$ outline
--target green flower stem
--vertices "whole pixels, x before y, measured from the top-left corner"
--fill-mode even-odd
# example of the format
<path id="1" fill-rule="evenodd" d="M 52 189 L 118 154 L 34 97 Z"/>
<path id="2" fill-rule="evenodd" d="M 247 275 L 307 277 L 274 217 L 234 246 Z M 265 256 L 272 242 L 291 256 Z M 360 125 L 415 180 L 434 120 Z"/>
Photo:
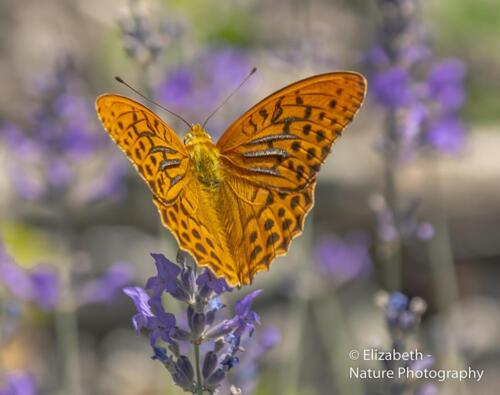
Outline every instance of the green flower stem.
<path id="1" fill-rule="evenodd" d="M 301 341 L 303 337 L 304 329 L 307 317 L 308 307 L 308 302 L 305 298 L 301 297 L 296 301 L 291 301 L 289 311 L 289 321 L 286 326 L 287 330 L 286 336 L 287 336 L 286 342 L 290 347 L 292 357 L 287 357 L 288 363 L 284 363 L 280 373 L 279 384 L 279 389 L 274 393 L 279 393 L 289 395 L 295 395 L 300 394 L 299 387 L 299 375 L 303 358 L 300 357 L 301 353 Z"/>
<path id="2" fill-rule="evenodd" d="M 285 359 L 289 363 L 284 363 L 280 373 L 279 380 L 277 380 L 278 388 L 275 389 L 275 393 L 290 395 L 297 395 L 301 393 L 299 386 L 301 369 L 304 358 L 301 357 L 302 353 L 302 341 L 307 323 L 307 317 L 310 307 L 310 296 L 311 292 L 314 288 L 313 268 L 303 266 L 304 274 L 301 278 L 301 282 L 297 289 L 303 290 L 290 301 L 288 313 L 288 322 L 286 326 L 286 338 L 283 342 L 291 346 L 290 347 L 292 358 L 288 357 Z M 313 237 L 312 231 L 306 230 L 300 240 L 302 246 L 303 256 L 296 258 L 298 262 L 311 264 L 312 237 Z M 313 211 L 310 215 L 309 222 L 314 224 Z"/>
<path id="3" fill-rule="evenodd" d="M 467 366 L 459 351 L 459 346 L 456 342 L 456 337 L 446 335 L 453 332 L 461 323 L 452 322 L 453 318 L 449 313 L 450 306 L 456 305 L 459 298 L 459 292 L 456 272 L 448 227 L 448 220 L 444 195 L 439 158 L 429 161 L 428 178 L 431 184 L 428 188 L 436 194 L 433 199 L 434 205 L 434 216 L 435 236 L 429 243 L 429 258 L 431 265 L 431 274 L 433 287 L 436 297 L 437 308 L 445 318 L 445 325 L 441 328 L 442 332 L 440 338 L 444 340 L 441 345 L 443 356 L 443 363 L 445 367 L 462 369 Z M 455 383 L 453 387 L 453 393 L 460 395 L 468 395 L 467 387 Z M 459 305 L 455 308 L 460 314 Z"/>
<path id="4" fill-rule="evenodd" d="M 397 173 L 398 165 L 397 163 L 398 139 L 396 127 L 396 115 L 394 111 L 389 111 L 387 115 L 385 129 L 386 134 L 385 138 L 387 142 L 395 142 L 395 147 L 391 147 L 389 152 L 384 155 L 384 196 L 388 207 L 394 216 L 395 227 L 397 232 L 395 240 L 382 246 L 382 260 L 385 280 L 387 290 L 392 291 L 400 290 L 402 285 L 401 260 L 401 248 L 400 207 L 399 194 L 397 182 Z"/>
<path id="5" fill-rule="evenodd" d="M 195 342 L 194 345 L 195 364 L 196 374 L 196 392 L 192 394 L 195 395 L 203 395 L 203 391 L 201 375 L 200 364 L 200 351 L 199 349 L 200 347 L 198 342 Z"/>
<path id="6" fill-rule="evenodd" d="M 332 378 L 336 386 L 335 390 L 331 392 L 340 395 L 361 395 L 365 392 L 360 381 L 354 380 L 349 380 L 349 368 L 358 366 L 356 361 L 350 360 L 348 356 L 351 349 L 355 349 L 353 340 L 349 333 L 349 329 L 339 300 L 336 291 L 331 296 L 323 300 L 318 300 L 312 304 L 319 331 L 320 337 L 324 347 L 327 351 L 332 374 Z"/>
<path id="7" fill-rule="evenodd" d="M 66 264 L 61 266 L 60 271 L 61 278 L 62 296 L 60 304 L 55 314 L 55 329 L 58 346 L 59 358 L 62 370 L 63 384 L 63 393 L 74 395 L 81 395 L 81 384 L 79 356 L 78 335 L 78 325 L 71 285 L 71 267 Z"/>

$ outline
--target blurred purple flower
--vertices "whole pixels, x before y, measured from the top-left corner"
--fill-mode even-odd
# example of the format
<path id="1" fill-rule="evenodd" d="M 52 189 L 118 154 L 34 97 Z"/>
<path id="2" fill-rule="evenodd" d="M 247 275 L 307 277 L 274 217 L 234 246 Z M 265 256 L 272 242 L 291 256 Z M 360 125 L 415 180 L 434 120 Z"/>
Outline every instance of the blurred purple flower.
<path id="1" fill-rule="evenodd" d="M 48 264 L 39 264 L 28 270 L 21 267 L 6 253 L 0 242 L 0 284 L 4 285 L 14 297 L 20 301 L 34 303 L 43 310 L 52 310 L 58 306 L 61 296 L 61 284 L 56 266 Z M 129 263 L 119 262 L 110 266 L 101 277 L 86 282 L 81 279 L 75 279 L 74 296 L 80 307 L 90 303 L 103 303 L 111 301 L 125 285 L 132 281 L 134 273 L 133 267 Z"/>
<path id="2" fill-rule="evenodd" d="M 406 241 L 413 240 L 415 237 L 423 241 L 429 240 L 433 238 L 435 233 L 433 225 L 428 222 L 418 220 L 416 215 L 419 204 L 419 200 L 414 200 L 409 203 L 404 211 L 400 212 L 398 220 L 399 224 L 399 231 L 397 228 L 395 214 L 389 207 L 384 196 L 377 194 L 370 198 L 370 205 L 375 217 L 376 231 L 378 239 L 383 242 L 388 243 L 399 241 L 400 238 Z"/>
<path id="3" fill-rule="evenodd" d="M 390 294 L 384 294 L 380 304 L 384 311 L 385 319 L 392 336 L 399 342 L 397 339 L 402 338 L 412 331 L 419 325 L 421 317 L 425 313 L 427 306 L 424 300 L 418 297 L 415 297 L 410 300 L 407 296 L 400 292 L 394 292 Z"/>
<path id="4" fill-rule="evenodd" d="M 429 74 L 427 83 L 429 88 L 429 95 L 439 103 L 444 111 L 452 111 L 459 110 L 464 104 L 466 97 L 464 86 L 463 86 L 466 74 L 466 68 L 463 62 L 457 59 L 446 59 L 433 66 Z"/>
<path id="5" fill-rule="evenodd" d="M 15 263 L 5 252 L 2 245 L 0 245 L 0 281 L 16 299 L 25 302 L 29 302 L 36 303 L 40 308 L 48 310 L 53 308 L 59 302 L 60 290 L 58 278 L 56 271 L 50 265 L 38 265 L 30 270 L 26 270 Z"/>
<path id="6" fill-rule="evenodd" d="M 465 145 L 466 137 L 466 129 L 462 122 L 454 117 L 449 117 L 437 120 L 429 126 L 426 136 L 426 142 L 432 147 L 443 153 L 453 153 L 461 151 Z"/>
<path id="7" fill-rule="evenodd" d="M 370 242 L 369 238 L 366 234 L 359 232 L 354 232 L 342 238 L 333 235 L 323 239 L 315 246 L 314 251 L 315 260 L 322 271 L 330 275 L 335 282 L 340 284 L 371 272 L 373 265 L 369 252 L 370 246 Z"/>
<path id="8" fill-rule="evenodd" d="M 385 49 L 381 46 L 376 45 L 367 51 L 362 58 L 363 62 L 377 69 L 384 69 L 390 65 L 390 59 Z"/>
<path id="9" fill-rule="evenodd" d="M 251 67 L 243 52 L 233 49 L 225 48 L 209 53 L 205 53 L 194 59 L 188 64 L 180 65 L 168 72 L 165 79 L 156 90 L 157 99 L 181 114 L 190 122 L 203 122 L 203 118 L 235 88 L 250 71 Z M 212 129 L 219 132 L 218 125 Z M 239 102 L 244 101 L 240 98 Z"/>
<path id="10" fill-rule="evenodd" d="M 425 384 L 420 385 L 418 389 L 415 391 L 415 395 L 437 395 L 439 392 L 438 386 L 432 383 L 423 383 Z"/>
<path id="11" fill-rule="evenodd" d="M 122 35 L 124 48 L 128 56 L 144 67 L 149 65 L 156 61 L 156 60 L 166 46 L 170 44 L 176 43 L 180 40 L 186 29 L 179 16 L 175 15 L 162 15 L 162 23 L 156 28 L 156 23 L 147 15 L 139 9 L 137 2 L 131 3 L 129 15 L 124 16 L 117 21 Z"/>
<path id="12" fill-rule="evenodd" d="M 261 332 L 258 340 L 261 347 L 261 350 L 266 352 L 273 348 L 280 342 L 281 338 L 280 333 L 276 327 L 272 326 L 269 326 Z"/>
<path id="13" fill-rule="evenodd" d="M 45 264 L 41 264 L 32 269 L 29 274 L 33 287 L 33 299 L 42 309 L 49 310 L 54 308 L 60 300 L 60 283 L 57 272 L 54 267 Z"/>
<path id="14" fill-rule="evenodd" d="M 101 303 L 111 301 L 122 289 L 124 287 L 131 282 L 134 276 L 134 272 L 133 268 L 129 263 L 123 262 L 117 262 L 110 266 L 103 275 L 103 276 L 94 280 L 84 283 L 77 291 L 78 295 L 77 299 L 80 305 L 92 303 Z"/>
<path id="15" fill-rule="evenodd" d="M 0 280 L 9 290 L 15 297 L 21 300 L 27 300 L 31 298 L 32 294 L 32 284 L 29 277 L 24 269 L 19 266 L 13 261 L 11 257 L 6 254 L 3 248 L 3 245 L 0 245 Z"/>
<path id="16" fill-rule="evenodd" d="M 157 93 L 158 98 L 166 103 L 171 103 L 175 106 L 181 108 L 189 106 L 192 95 L 196 92 L 196 88 L 194 78 L 195 76 L 187 69 L 180 67 L 171 71 L 168 75 L 162 86 L 159 89 Z"/>
<path id="17" fill-rule="evenodd" d="M 379 73 L 374 76 L 371 85 L 372 91 L 375 95 L 377 99 L 381 104 L 390 108 L 396 108 L 405 106 L 409 104 L 412 97 L 411 98 L 410 84 L 408 72 L 403 68 L 395 66 Z"/>
<path id="18" fill-rule="evenodd" d="M 422 240 L 429 240 L 433 238 L 435 234 L 435 230 L 433 225 L 427 222 L 422 222 L 418 225 L 417 230 L 417 237 L 418 237 Z"/>
<path id="19" fill-rule="evenodd" d="M 33 376 L 25 372 L 21 371 L 10 371 L 5 374 L 4 383 L 0 390 L 0 395 L 35 395 L 39 393 L 36 382 Z"/>
<path id="20" fill-rule="evenodd" d="M 52 202 L 55 196 L 81 203 L 108 197 L 115 197 L 114 192 L 122 182 L 124 171 L 116 171 L 119 166 L 113 158 L 113 148 L 97 123 L 92 98 L 86 95 L 83 81 L 74 63 L 69 57 L 64 57 L 56 65 L 52 74 L 46 75 L 36 85 L 35 97 L 37 106 L 33 112 L 29 114 L 22 127 L 9 121 L 0 126 L 0 137 L 7 148 L 11 166 L 7 168 L 7 174 L 17 194 L 23 199 L 32 200 L 48 199 Z M 113 191 L 102 187 L 96 188 L 97 179 L 104 185 L 109 182 L 113 187 Z M 97 161 L 102 161 L 104 165 L 93 171 L 92 164 Z M 121 167 L 125 168 L 126 163 L 122 160 Z M 110 166 L 116 170 L 109 171 Z"/>
<path id="21" fill-rule="evenodd" d="M 416 0 L 381 0 L 380 4 L 382 23 L 379 30 L 378 41 L 364 58 L 372 70 L 372 92 L 376 100 L 386 109 L 387 119 L 383 154 L 404 163 L 414 159 L 419 149 L 425 145 L 430 146 L 440 152 L 449 154 L 461 150 L 465 142 L 465 129 L 459 119 L 458 112 L 466 101 L 466 95 L 464 85 L 466 70 L 465 65 L 458 59 L 446 59 L 439 61 L 433 58 L 431 48 L 427 45 L 424 31 L 418 23 L 416 13 Z"/>

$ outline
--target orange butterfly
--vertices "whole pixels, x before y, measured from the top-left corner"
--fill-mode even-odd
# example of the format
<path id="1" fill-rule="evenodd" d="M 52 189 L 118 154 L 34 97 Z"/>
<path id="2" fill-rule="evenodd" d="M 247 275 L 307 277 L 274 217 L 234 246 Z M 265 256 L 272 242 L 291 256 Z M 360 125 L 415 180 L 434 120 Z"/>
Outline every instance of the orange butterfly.
<path id="1" fill-rule="evenodd" d="M 192 125 L 183 142 L 173 130 L 153 112 L 138 102 L 119 95 L 107 94 L 100 96 L 96 102 L 98 116 L 113 140 L 126 154 L 149 186 L 163 223 L 174 235 L 181 248 L 191 253 L 199 266 L 208 267 L 218 276 L 223 276 L 232 287 L 249 284 L 256 273 L 269 267 L 274 258 L 286 254 L 292 239 L 302 232 L 305 216 L 313 206 L 316 176 L 334 141 L 359 109 L 366 93 L 366 80 L 362 75 L 351 72 L 334 72 L 315 76 L 296 82 L 272 94 L 254 106 L 232 124 L 215 144 L 200 124 Z"/>

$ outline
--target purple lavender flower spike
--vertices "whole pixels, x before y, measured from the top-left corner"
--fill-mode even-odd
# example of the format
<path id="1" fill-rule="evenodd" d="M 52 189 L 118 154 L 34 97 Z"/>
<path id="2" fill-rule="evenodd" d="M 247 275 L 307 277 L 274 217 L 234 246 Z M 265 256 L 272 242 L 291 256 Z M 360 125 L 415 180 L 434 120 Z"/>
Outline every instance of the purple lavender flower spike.
<path id="1" fill-rule="evenodd" d="M 416 7 L 409 9 L 407 2 L 399 0 L 394 1 L 384 0 L 380 2 L 383 20 L 379 33 L 379 41 L 364 59 L 374 71 L 372 78 L 372 91 L 379 104 L 385 107 L 388 118 L 387 131 L 383 145 L 392 149 L 384 151 L 384 155 L 393 156 L 404 162 L 414 159 L 419 148 L 428 145 L 440 152 L 449 153 L 459 152 L 465 141 L 465 129 L 459 119 L 458 113 L 466 99 L 464 85 L 466 66 L 459 59 L 447 59 L 436 61 L 416 20 Z M 414 108 L 420 108 L 417 115 Z"/>
<path id="2" fill-rule="evenodd" d="M 153 359 L 162 362 L 176 384 L 187 391 L 215 391 L 226 377 L 227 371 L 235 367 L 240 359 L 240 354 L 244 351 L 240 344 L 242 340 L 248 341 L 254 330 L 256 325 L 260 324 L 260 318 L 251 308 L 253 301 L 262 291 L 256 290 L 242 298 L 235 306 L 235 315 L 231 318 L 217 320 L 217 315 L 226 307 L 219 299 L 222 293 L 231 291 L 224 280 L 215 278 L 211 272 L 190 267 L 180 258 L 178 266 L 160 254 L 152 254 L 158 271 L 157 276 L 148 279 L 147 290 L 139 287 L 128 287 L 123 290 L 133 301 L 137 310 L 132 321 L 136 333 L 143 329 L 147 332 L 153 351 Z M 162 298 L 167 294 L 186 305 L 186 319 L 182 316 L 178 319 L 172 314 L 166 311 L 162 303 Z M 187 356 L 187 347 L 195 347 L 195 354 L 199 356 L 193 362 Z M 166 343 L 167 347 L 161 346 L 160 341 Z M 270 335 L 270 347 L 274 341 Z M 179 297 L 183 292 L 187 297 Z M 204 372 L 199 375 L 194 372 Z"/>

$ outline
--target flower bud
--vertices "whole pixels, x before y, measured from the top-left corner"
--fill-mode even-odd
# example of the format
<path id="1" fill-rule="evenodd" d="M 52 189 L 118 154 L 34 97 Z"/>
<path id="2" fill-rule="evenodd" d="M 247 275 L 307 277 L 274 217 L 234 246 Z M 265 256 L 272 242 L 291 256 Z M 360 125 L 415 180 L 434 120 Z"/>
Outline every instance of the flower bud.
<path id="1" fill-rule="evenodd" d="M 191 295 L 194 293 L 195 285 L 195 277 L 194 272 L 191 267 L 187 267 L 181 271 L 181 280 L 182 286 L 187 293 Z"/>
<path id="2" fill-rule="evenodd" d="M 191 301 L 191 296 L 183 287 L 181 282 L 178 278 L 176 282 L 176 287 L 174 291 L 170 293 L 173 297 L 183 302 L 190 303 Z"/>
<path id="3" fill-rule="evenodd" d="M 191 325 L 192 317 L 195 311 L 193 306 L 191 305 L 189 305 L 186 311 L 186 315 L 188 324 Z"/>
<path id="4" fill-rule="evenodd" d="M 415 297 L 411 299 L 409 307 L 410 311 L 414 312 L 414 313 L 419 315 L 423 315 L 427 309 L 427 304 L 425 300 L 419 297 Z"/>
<path id="5" fill-rule="evenodd" d="M 172 378 L 174 381 L 174 383 L 186 391 L 190 391 L 193 387 L 193 383 L 189 382 L 184 375 L 176 371 L 176 372 L 172 374 Z"/>
<path id="6" fill-rule="evenodd" d="M 197 312 L 192 315 L 191 320 L 189 324 L 191 329 L 193 338 L 198 338 L 203 332 L 205 328 L 206 319 L 204 313 Z"/>
<path id="7" fill-rule="evenodd" d="M 173 328 L 170 334 L 170 337 L 173 339 L 181 341 L 186 341 L 190 339 L 190 333 L 187 331 L 177 326 L 174 328 Z"/>
<path id="8" fill-rule="evenodd" d="M 212 291 L 212 289 L 206 284 L 204 284 L 199 288 L 198 293 L 198 297 L 201 299 L 206 299 L 211 295 Z"/>
<path id="9" fill-rule="evenodd" d="M 233 395 L 242 395 L 242 391 L 241 388 L 236 387 L 233 385 L 231 385 L 230 390 L 230 394 Z"/>
<path id="10" fill-rule="evenodd" d="M 211 310 L 206 313 L 206 324 L 208 325 L 212 325 L 215 319 L 215 312 L 212 310 Z"/>
<path id="11" fill-rule="evenodd" d="M 180 348 L 178 343 L 176 342 L 171 342 L 170 344 L 169 342 L 168 349 L 177 357 L 179 357 L 180 353 Z"/>
<path id="12" fill-rule="evenodd" d="M 165 348 L 161 347 L 153 347 L 154 354 L 151 358 L 154 360 L 158 360 L 162 362 L 165 362 L 167 359 L 167 352 Z"/>
<path id="13" fill-rule="evenodd" d="M 219 368 L 211 375 L 206 379 L 204 383 L 207 388 L 211 390 L 215 389 L 221 382 L 224 378 L 225 376 L 225 372 L 223 369 Z"/>
<path id="14" fill-rule="evenodd" d="M 220 351 L 225 347 L 226 343 L 223 337 L 220 337 L 215 341 L 214 350 L 216 353 Z"/>
<path id="15" fill-rule="evenodd" d="M 211 375 L 217 366 L 218 359 L 217 355 L 214 351 L 210 351 L 206 353 L 202 369 L 202 373 L 204 378 L 206 379 L 207 377 Z"/>
<path id="16" fill-rule="evenodd" d="M 194 371 L 190 361 L 186 356 L 182 355 L 177 359 L 175 372 L 172 376 L 176 384 L 185 390 L 190 391 L 193 387 L 194 375 Z"/>
<path id="17" fill-rule="evenodd" d="M 194 371 L 191 363 L 188 357 L 184 355 L 181 355 L 177 360 L 176 364 L 180 371 L 182 371 L 185 375 L 190 381 L 193 381 L 194 377 Z"/>

